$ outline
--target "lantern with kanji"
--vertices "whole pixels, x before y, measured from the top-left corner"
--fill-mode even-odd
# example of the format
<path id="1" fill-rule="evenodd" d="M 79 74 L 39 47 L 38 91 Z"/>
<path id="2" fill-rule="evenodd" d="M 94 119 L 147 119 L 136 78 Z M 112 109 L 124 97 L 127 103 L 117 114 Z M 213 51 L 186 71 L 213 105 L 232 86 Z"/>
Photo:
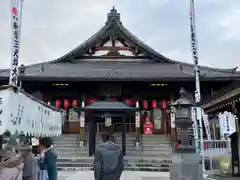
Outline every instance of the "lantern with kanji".
<path id="1" fill-rule="evenodd" d="M 64 99 L 64 109 L 68 109 L 70 105 L 69 100 L 68 99 Z"/>
<path id="2" fill-rule="evenodd" d="M 149 101 L 145 100 L 144 99 L 143 104 L 144 109 L 148 109 L 148 102 Z"/>
<path id="3" fill-rule="evenodd" d="M 61 101 L 60 100 L 56 100 L 56 108 L 59 109 L 61 104 Z"/>
<path id="4" fill-rule="evenodd" d="M 152 107 L 153 109 L 157 108 L 157 101 L 156 100 L 152 100 Z"/>
<path id="5" fill-rule="evenodd" d="M 72 103 L 72 107 L 77 107 L 78 103 L 78 101 L 77 100 L 73 100 Z"/>

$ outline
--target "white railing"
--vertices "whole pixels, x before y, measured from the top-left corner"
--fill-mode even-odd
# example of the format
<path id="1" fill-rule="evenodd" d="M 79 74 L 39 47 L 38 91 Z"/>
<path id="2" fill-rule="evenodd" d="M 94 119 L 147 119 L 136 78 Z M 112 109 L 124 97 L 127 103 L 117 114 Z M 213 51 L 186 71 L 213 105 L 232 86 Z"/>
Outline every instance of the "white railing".
<path id="1" fill-rule="evenodd" d="M 231 157 L 231 141 L 230 139 L 228 140 L 204 140 L 204 146 L 203 157 L 202 155 L 204 166 L 204 170 L 208 171 L 209 170 L 219 170 L 220 168 L 218 160 L 220 156 L 221 158 L 222 156 L 227 157 Z"/>

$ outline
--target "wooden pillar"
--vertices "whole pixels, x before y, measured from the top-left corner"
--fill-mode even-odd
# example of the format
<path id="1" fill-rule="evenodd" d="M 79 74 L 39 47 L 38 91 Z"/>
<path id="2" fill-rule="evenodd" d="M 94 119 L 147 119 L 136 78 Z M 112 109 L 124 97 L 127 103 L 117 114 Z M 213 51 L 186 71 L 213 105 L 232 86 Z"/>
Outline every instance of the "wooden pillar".
<path id="1" fill-rule="evenodd" d="M 91 116 L 88 123 L 89 131 L 89 140 L 88 138 L 89 146 L 89 156 L 93 156 L 95 154 L 96 146 L 96 123 L 93 118 L 92 116 Z"/>
<path id="2" fill-rule="evenodd" d="M 135 114 L 135 120 L 136 134 L 136 147 L 138 150 L 140 143 L 140 113 L 138 110 Z M 136 101 L 136 107 L 139 108 L 139 101 Z"/>
<path id="3" fill-rule="evenodd" d="M 126 115 L 124 115 L 122 119 L 122 150 L 124 157 L 126 154 Z"/>
<path id="4" fill-rule="evenodd" d="M 80 147 L 83 147 L 84 145 L 85 131 L 85 112 L 80 112 L 80 133 L 79 131 L 80 135 L 80 144 L 79 142 Z M 85 105 L 84 101 L 82 101 L 81 106 L 82 108 L 86 106 Z"/>
<path id="5" fill-rule="evenodd" d="M 89 117 L 88 126 L 88 138 L 89 152 L 89 156 L 92 156 L 93 154 L 93 146 L 92 148 L 93 142 L 92 144 L 93 138 L 93 125 L 91 117 Z"/>
<path id="6" fill-rule="evenodd" d="M 91 134 L 93 135 L 92 140 L 92 151 L 95 156 L 96 146 L 96 132 L 97 126 L 96 122 L 92 117 L 92 129 L 93 133 Z"/>

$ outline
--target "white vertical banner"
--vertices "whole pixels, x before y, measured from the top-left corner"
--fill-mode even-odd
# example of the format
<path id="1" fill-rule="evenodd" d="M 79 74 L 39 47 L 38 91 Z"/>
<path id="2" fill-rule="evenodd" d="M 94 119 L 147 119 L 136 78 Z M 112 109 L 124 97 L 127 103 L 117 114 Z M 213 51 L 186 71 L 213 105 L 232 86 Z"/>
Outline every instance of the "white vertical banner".
<path id="1" fill-rule="evenodd" d="M 210 140 L 211 140 L 210 123 L 209 125 L 208 115 L 204 112 L 203 108 L 202 110 L 202 116 L 205 128 L 207 136 L 207 139 Z"/>
<path id="2" fill-rule="evenodd" d="M 11 6 L 11 20 L 12 38 L 12 47 L 11 58 L 10 71 L 9 84 L 15 86 L 17 86 L 18 82 L 18 73 L 19 57 L 20 39 L 21 20 L 22 8 L 23 0 L 10 0 Z"/>
<path id="3" fill-rule="evenodd" d="M 171 124 L 171 128 L 176 128 L 175 121 L 175 110 L 172 106 L 170 116 Z"/>

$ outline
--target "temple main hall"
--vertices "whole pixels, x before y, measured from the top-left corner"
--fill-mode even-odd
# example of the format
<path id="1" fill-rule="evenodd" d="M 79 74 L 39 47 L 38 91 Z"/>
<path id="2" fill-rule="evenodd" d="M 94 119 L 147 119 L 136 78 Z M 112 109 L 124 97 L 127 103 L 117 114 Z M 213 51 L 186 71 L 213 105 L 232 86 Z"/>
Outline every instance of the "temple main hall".
<path id="1" fill-rule="evenodd" d="M 179 89 L 183 87 L 188 92 L 193 96 L 195 88 L 195 76 L 191 75 L 194 71 L 194 65 L 170 59 L 156 51 L 142 41 L 127 29 L 122 22 L 120 15 L 114 7 L 108 12 L 106 20 L 98 31 L 77 47 L 71 51 L 58 58 L 41 63 L 24 66 L 23 63 L 19 68 L 19 79 L 21 86 L 25 91 L 58 108 L 64 109 L 66 116 L 63 127 L 63 133 L 68 134 L 79 133 L 80 129 L 79 117 L 73 118 L 71 109 L 77 107 L 87 106 L 95 102 L 108 100 L 114 102 L 122 102 L 130 107 L 139 108 L 140 117 L 139 133 L 143 135 L 144 131 L 143 124 L 146 122 L 151 122 L 153 126 L 151 132 L 153 134 L 164 134 L 169 137 L 174 136 L 175 128 L 170 119 L 170 103 L 179 97 Z M 200 66 L 201 95 L 203 99 L 231 83 L 235 80 L 240 80 L 240 73 L 234 69 L 220 69 Z M 134 113 L 126 113 L 124 124 L 126 127 L 126 133 L 136 133 L 136 122 Z M 113 133 L 117 134 L 122 131 L 123 122 L 121 118 L 117 117 L 112 117 Z M 9 69 L 2 69 L 0 72 L 0 85 L 7 84 L 9 77 Z M 96 130 L 99 134 L 104 128 L 104 116 L 97 117 L 97 126 Z M 84 122 L 86 127 L 84 131 L 87 131 L 88 116 L 86 114 Z"/>

